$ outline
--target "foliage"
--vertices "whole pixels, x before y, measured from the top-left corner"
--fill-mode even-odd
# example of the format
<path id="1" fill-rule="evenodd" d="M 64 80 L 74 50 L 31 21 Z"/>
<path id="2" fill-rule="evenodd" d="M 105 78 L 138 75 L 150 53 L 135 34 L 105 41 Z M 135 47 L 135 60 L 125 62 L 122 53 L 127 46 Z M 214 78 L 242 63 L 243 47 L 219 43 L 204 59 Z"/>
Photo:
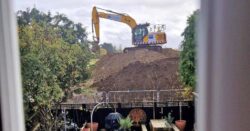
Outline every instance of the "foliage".
<path id="1" fill-rule="evenodd" d="M 120 128 L 121 129 L 126 129 L 124 130 L 129 129 L 130 129 L 133 124 L 133 121 L 129 118 L 131 117 L 127 117 L 119 120 Z"/>
<path id="2" fill-rule="evenodd" d="M 35 8 L 31 9 L 27 9 L 26 11 L 18 11 L 17 14 L 17 21 L 19 26 L 25 26 L 29 25 L 33 22 L 38 23 L 41 25 L 50 26 L 54 28 L 52 29 L 57 31 L 56 35 L 59 37 L 60 37 L 66 42 L 71 44 L 82 43 L 80 44 L 85 44 L 85 46 L 88 46 L 86 42 L 87 42 L 87 35 L 88 35 L 85 28 L 83 28 L 81 23 L 76 23 L 76 24 L 65 16 L 65 15 L 57 13 L 56 15 L 52 17 L 50 12 L 49 12 L 46 14 L 42 12 L 41 12 Z"/>
<path id="3" fill-rule="evenodd" d="M 117 47 L 111 44 L 113 43 L 104 43 L 99 46 L 107 51 L 107 53 L 115 53 L 122 52 L 122 50 L 121 47 L 122 49 L 121 44 L 119 48 L 120 49 L 115 48 Z"/>
<path id="4" fill-rule="evenodd" d="M 188 18 L 187 22 L 187 26 L 182 34 L 182 36 L 184 37 L 184 41 L 183 39 L 181 47 L 182 50 L 180 54 L 180 66 L 179 64 L 180 74 L 181 80 L 185 86 L 190 88 L 194 89 L 196 84 L 196 77 L 195 73 L 196 67 L 196 40 L 195 36 L 196 36 L 195 30 L 196 24 L 196 19 L 198 15 L 199 11 L 197 10 Z"/>
<path id="5" fill-rule="evenodd" d="M 190 100 L 194 99 L 193 98 L 193 94 L 192 96 L 193 89 L 191 88 L 184 88 L 184 92 L 183 90 L 182 95 L 185 99 Z"/>
<path id="6" fill-rule="evenodd" d="M 172 117 L 171 112 L 169 112 L 167 117 L 165 117 L 166 121 L 170 124 L 172 124 L 173 123 L 174 117 Z"/>
<path id="7" fill-rule="evenodd" d="M 90 58 L 89 64 L 88 62 L 87 68 L 92 71 L 94 68 L 99 59 L 95 58 L 91 59 Z"/>
<path id="8" fill-rule="evenodd" d="M 100 48 L 100 57 L 101 57 L 108 54 L 107 50 L 103 48 Z"/>
<path id="9" fill-rule="evenodd" d="M 27 9 L 26 11 L 18 11 L 17 15 L 21 60 L 21 67 L 23 84 L 23 88 L 26 126 L 27 130 L 32 130 L 36 127 L 40 130 L 55 130 L 56 124 L 57 124 L 51 108 L 60 102 L 70 94 L 70 87 L 78 84 L 84 81 L 89 77 L 89 73 L 87 69 L 88 62 L 93 57 L 89 49 L 86 39 L 87 34 L 80 24 L 75 24 L 65 16 L 58 14 L 52 17 L 49 12 L 46 14 L 41 12 L 34 8 L 31 10 Z"/>
<path id="10" fill-rule="evenodd" d="M 87 96 L 89 96 L 93 95 L 94 92 L 92 88 L 84 87 L 86 88 L 78 88 L 75 90 L 74 91 L 75 94 L 83 94 Z"/>
<path id="11" fill-rule="evenodd" d="M 115 47 L 110 43 L 104 43 L 100 45 L 102 49 L 103 48 L 106 49 L 107 52 L 110 53 L 114 53 L 115 49 Z"/>

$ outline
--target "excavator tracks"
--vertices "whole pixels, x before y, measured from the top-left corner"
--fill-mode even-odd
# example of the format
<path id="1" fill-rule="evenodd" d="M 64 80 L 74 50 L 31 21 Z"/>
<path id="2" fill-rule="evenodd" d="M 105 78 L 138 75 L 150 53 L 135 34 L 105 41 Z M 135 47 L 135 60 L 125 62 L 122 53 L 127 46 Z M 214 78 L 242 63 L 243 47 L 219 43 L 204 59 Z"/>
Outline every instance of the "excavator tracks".
<path id="1" fill-rule="evenodd" d="M 126 53 L 133 52 L 137 50 L 144 49 L 150 50 L 151 51 L 162 52 L 162 47 L 160 46 L 139 46 L 137 47 L 129 47 L 124 49 L 123 52 Z"/>

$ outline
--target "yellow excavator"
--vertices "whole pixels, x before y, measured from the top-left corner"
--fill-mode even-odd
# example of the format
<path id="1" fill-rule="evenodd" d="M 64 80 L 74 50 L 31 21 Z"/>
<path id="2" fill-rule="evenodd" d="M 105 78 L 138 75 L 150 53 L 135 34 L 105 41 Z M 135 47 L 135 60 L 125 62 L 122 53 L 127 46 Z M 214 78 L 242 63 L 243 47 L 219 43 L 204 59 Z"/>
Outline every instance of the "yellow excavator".
<path id="1" fill-rule="evenodd" d="M 132 45 L 136 46 L 134 47 L 128 47 L 124 49 L 125 54 L 126 53 L 130 51 L 135 50 L 139 48 L 146 48 L 150 50 L 159 51 L 163 50 L 162 49 L 161 45 L 167 43 L 167 40 L 166 35 L 164 31 L 166 26 L 162 25 L 156 25 L 152 28 L 149 28 L 150 24 L 149 23 L 141 24 L 137 24 L 137 23 L 133 18 L 126 14 L 122 13 L 118 13 L 113 11 L 100 8 L 94 6 L 92 12 L 92 30 L 94 42 L 95 50 L 99 49 L 98 43 L 99 45 L 100 37 L 100 22 L 99 18 L 102 18 L 111 20 L 124 23 L 128 25 L 132 30 Z M 97 10 L 102 10 L 102 12 L 101 12 Z"/>

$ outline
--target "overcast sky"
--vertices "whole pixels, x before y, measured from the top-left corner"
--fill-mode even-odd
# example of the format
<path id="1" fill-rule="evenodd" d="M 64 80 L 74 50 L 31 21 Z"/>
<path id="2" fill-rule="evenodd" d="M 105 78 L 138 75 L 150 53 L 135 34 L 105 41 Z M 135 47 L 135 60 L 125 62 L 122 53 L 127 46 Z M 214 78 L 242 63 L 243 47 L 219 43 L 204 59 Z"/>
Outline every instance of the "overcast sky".
<path id="1" fill-rule="evenodd" d="M 189 15 L 195 10 L 199 8 L 198 0 L 14 0 L 16 10 L 25 10 L 26 8 L 30 8 L 35 7 L 45 12 L 51 11 L 53 14 L 57 12 L 62 13 L 74 21 L 82 23 L 86 27 L 89 34 L 90 41 L 92 37 L 91 28 L 91 15 L 92 7 L 95 6 L 115 11 L 117 12 L 129 14 L 131 16 L 139 23 L 143 23 L 147 22 L 153 24 L 166 24 L 166 31 L 168 39 L 168 43 L 163 47 L 173 48 L 178 49 L 182 40 L 181 34 L 186 26 L 186 20 Z M 132 36 L 130 27 L 125 24 L 112 21 L 104 19 L 101 19 L 100 26 L 100 37 L 101 43 L 106 42 L 111 43 L 118 47 L 122 45 L 123 48 L 132 46 L 131 43 L 132 42 L 131 37 Z"/>

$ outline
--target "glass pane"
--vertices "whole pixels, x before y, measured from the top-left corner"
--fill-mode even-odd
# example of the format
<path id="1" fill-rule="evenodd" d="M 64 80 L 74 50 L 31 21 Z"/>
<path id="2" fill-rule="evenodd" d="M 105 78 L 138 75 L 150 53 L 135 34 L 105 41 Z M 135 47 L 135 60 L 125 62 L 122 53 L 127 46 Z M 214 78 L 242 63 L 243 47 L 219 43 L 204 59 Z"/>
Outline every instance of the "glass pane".
<path id="1" fill-rule="evenodd" d="M 66 0 L 42 0 L 30 0 L 22 1 L 14 0 L 18 27 L 21 62 L 22 80 L 26 130 L 37 130 L 41 131 L 58 130 L 90 130 L 90 128 L 102 130 L 115 130 L 120 128 L 136 130 L 164 128 L 162 129 L 183 128 L 179 125 L 185 124 L 185 130 L 190 131 L 194 129 L 194 97 L 192 93 L 195 89 L 196 78 L 195 73 L 196 68 L 195 33 L 196 19 L 199 12 L 198 2 L 194 0 L 172 1 L 174 0 L 156 0 L 152 1 L 144 0 L 122 0 L 116 1 L 98 0 L 94 1 L 88 0 L 76 0 L 72 1 Z M 133 38 L 140 38 L 134 42 Z M 149 25 L 153 26 L 147 30 Z"/>

